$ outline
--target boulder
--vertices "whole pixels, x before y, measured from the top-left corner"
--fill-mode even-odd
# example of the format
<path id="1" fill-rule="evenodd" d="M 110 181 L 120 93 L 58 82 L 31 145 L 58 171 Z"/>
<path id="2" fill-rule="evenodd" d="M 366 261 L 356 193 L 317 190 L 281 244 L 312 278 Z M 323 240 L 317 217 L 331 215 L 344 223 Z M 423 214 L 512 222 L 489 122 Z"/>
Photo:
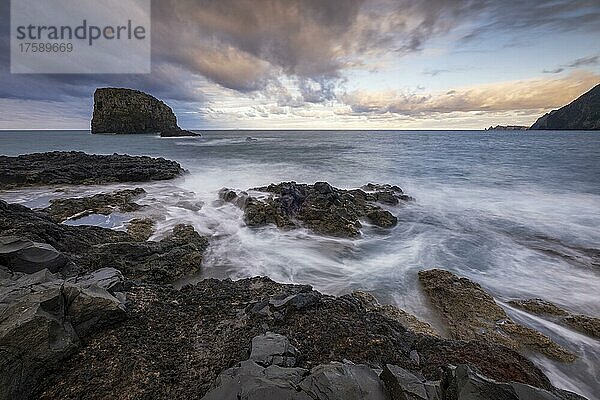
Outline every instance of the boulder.
<path id="1" fill-rule="evenodd" d="M 431 302 L 441 313 L 448 326 L 449 333 L 454 339 L 490 341 L 518 350 L 529 349 L 540 352 L 553 359 L 566 362 L 573 362 L 576 357 L 573 353 L 559 345 L 543 334 L 531 328 L 519 324 L 510 319 L 503 309 L 496 304 L 492 296 L 482 289 L 480 285 L 462 277 L 457 276 L 448 271 L 434 269 L 419 272 L 419 280 Z"/>
<path id="2" fill-rule="evenodd" d="M 263 367 L 250 360 L 246 360 L 220 374 L 214 383 L 212 389 L 201 399 L 206 400 L 237 399 L 242 400 L 272 400 L 276 399 L 297 400 L 315 400 L 306 394 L 296 390 L 295 386 L 308 371 L 300 368 L 282 368 L 277 366 Z"/>
<path id="3" fill-rule="evenodd" d="M 64 266 L 68 260 L 64 255 L 49 244 L 36 242 L 24 238 L 13 236 L 0 236 L 0 262 L 14 272 L 34 273 L 46 269 L 55 272 Z"/>
<path id="4" fill-rule="evenodd" d="M 442 400 L 443 396 L 441 387 L 439 381 L 428 381 L 415 375 L 408 371 L 398 366 L 388 364 L 383 367 L 380 377 L 384 383 L 391 400 Z"/>
<path id="5" fill-rule="evenodd" d="M 52 274 L 46 269 L 32 274 L 15 274 L 10 278 L 0 280 L 0 399 L 28 398 L 42 376 L 49 370 L 57 366 L 59 362 L 75 352 L 82 337 L 101 328 L 124 319 L 126 315 L 123 303 L 98 284 L 108 284 L 111 288 L 116 288 L 114 279 L 105 279 L 107 274 L 115 277 L 115 272 L 105 271 L 100 276 L 83 279 L 81 283 L 65 282 L 60 276 Z"/>
<path id="6" fill-rule="evenodd" d="M 376 372 L 365 365 L 357 365 L 350 363 L 346 363 L 332 362 L 332 363 L 321 365 L 311 369 L 310 374 L 298 385 L 301 389 L 314 399 L 325 400 L 387 400 L 384 387 Z"/>
<path id="7" fill-rule="evenodd" d="M 250 356 L 250 360 L 252 360 L 258 364 L 266 367 L 271 365 L 275 365 L 283 367 L 294 367 L 297 363 L 297 349 L 291 345 L 285 336 L 269 332 L 268 332 L 264 335 L 257 336 L 252 339 L 252 347 Z"/>

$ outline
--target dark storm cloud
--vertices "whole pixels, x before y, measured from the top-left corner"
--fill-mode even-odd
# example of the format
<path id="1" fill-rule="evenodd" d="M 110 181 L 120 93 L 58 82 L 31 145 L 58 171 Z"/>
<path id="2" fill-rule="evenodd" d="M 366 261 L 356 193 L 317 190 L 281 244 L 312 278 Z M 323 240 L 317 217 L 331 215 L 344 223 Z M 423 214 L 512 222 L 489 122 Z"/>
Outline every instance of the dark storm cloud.
<path id="1" fill-rule="evenodd" d="M 600 6 L 596 0 L 584 0 L 543 2 L 530 0 L 485 1 L 481 0 L 343 0 L 157 0 L 152 3 L 153 72 L 149 75 L 10 75 L 8 63 L 8 1 L 2 1 L 0 20 L 0 97 L 45 100 L 87 98 L 97 86 L 116 86 L 135 87 L 166 99 L 202 102 L 204 97 L 197 80 L 207 80 L 227 89 L 249 94 L 259 92 L 266 96 L 274 92 L 273 87 L 280 87 L 282 78 L 295 81 L 301 97 L 293 96 L 287 99 L 291 103 L 305 102 L 314 103 L 332 100 L 347 68 L 363 65 L 370 59 L 393 52 L 398 56 L 421 50 L 429 40 L 464 25 L 471 27 L 465 37 L 473 39 L 498 31 L 513 32 L 516 37 L 523 31 L 542 28 L 556 32 L 572 30 L 600 32 Z"/>

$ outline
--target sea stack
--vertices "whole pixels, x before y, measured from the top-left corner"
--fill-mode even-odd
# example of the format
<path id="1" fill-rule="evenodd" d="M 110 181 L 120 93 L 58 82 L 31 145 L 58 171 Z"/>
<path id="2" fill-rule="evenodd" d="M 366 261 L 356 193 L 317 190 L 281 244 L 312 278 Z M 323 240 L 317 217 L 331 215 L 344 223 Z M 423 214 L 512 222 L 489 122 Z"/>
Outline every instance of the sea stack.
<path id="1" fill-rule="evenodd" d="M 91 123 L 91 134 L 139 134 L 158 133 L 163 137 L 192 136 L 201 136 L 195 133 L 181 129 L 178 125 L 176 116 L 170 107 L 160 100 L 148 94 L 137 90 L 122 88 L 98 88 L 94 94 L 94 104 L 93 117 Z"/>
<path id="2" fill-rule="evenodd" d="M 569 104 L 557 110 L 552 111 L 539 118 L 529 129 L 534 130 L 600 130 L 600 84 L 599 84 Z"/>

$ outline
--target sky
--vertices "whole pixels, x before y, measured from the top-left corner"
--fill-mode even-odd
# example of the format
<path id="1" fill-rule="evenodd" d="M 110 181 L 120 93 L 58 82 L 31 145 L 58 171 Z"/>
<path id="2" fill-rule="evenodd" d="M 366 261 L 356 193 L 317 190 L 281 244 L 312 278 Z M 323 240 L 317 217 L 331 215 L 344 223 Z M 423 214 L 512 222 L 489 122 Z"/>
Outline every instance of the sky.
<path id="1" fill-rule="evenodd" d="M 491 125 L 531 125 L 542 114 L 563 106 L 600 83 L 600 2 L 596 0 L 506 0 L 502 1 L 462 0 L 152 0 L 152 73 L 134 75 L 10 74 L 10 1 L 0 0 L 0 129 L 89 129 L 95 88 L 109 86 L 139 89 L 160 98 L 173 108 L 183 129 L 482 129 Z"/>

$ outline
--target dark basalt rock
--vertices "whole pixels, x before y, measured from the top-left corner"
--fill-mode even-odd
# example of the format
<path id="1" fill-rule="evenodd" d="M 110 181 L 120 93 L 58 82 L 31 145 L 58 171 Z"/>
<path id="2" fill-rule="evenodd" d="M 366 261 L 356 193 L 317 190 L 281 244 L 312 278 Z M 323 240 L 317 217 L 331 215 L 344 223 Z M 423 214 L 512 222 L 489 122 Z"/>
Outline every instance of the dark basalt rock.
<path id="1" fill-rule="evenodd" d="M 401 189 L 396 186 L 370 184 L 369 189 L 373 192 L 366 192 L 360 189 L 346 190 L 335 188 L 325 182 L 318 182 L 313 185 L 299 184 L 292 182 L 287 182 L 254 189 L 254 190 L 272 194 L 267 199 L 260 199 L 249 196 L 244 192 L 238 193 L 229 189 L 223 189 L 220 193 L 220 197 L 223 201 L 232 202 L 244 210 L 246 224 L 254 227 L 272 224 L 284 229 L 291 229 L 303 226 L 321 234 L 342 237 L 355 237 L 359 235 L 362 226 L 360 219 L 365 218 L 375 225 L 384 228 L 391 228 L 397 224 L 397 218 L 388 211 L 383 209 L 375 203 L 383 203 L 391 205 L 395 205 L 402 201 L 413 200 L 402 194 Z"/>
<path id="2" fill-rule="evenodd" d="M 600 130 L 600 84 L 596 86 L 569 104 L 557 110 L 552 111 L 539 118 L 529 129 L 532 130 Z"/>
<path id="3" fill-rule="evenodd" d="M 15 274 L 8 278 L 0 279 L 0 399 L 12 399 L 29 398 L 39 379 L 50 369 L 58 365 L 62 360 L 75 352 L 82 338 L 88 334 L 124 319 L 126 315 L 123 302 L 108 291 L 118 287 L 114 281 L 123 278 L 117 270 L 104 270 L 100 275 L 82 278 L 80 282 L 66 281 L 44 269 L 34 274 Z"/>
<path id="4" fill-rule="evenodd" d="M 119 269 L 130 279 L 159 283 L 171 283 L 180 278 L 198 271 L 201 265 L 203 253 L 208 246 L 208 240 L 197 233 L 191 225 L 177 225 L 170 234 L 160 241 L 149 241 L 143 242 L 129 241 L 101 244 L 95 246 L 89 250 L 85 261 L 80 262 L 88 270 L 104 267 L 114 267 Z"/>
<path id="5" fill-rule="evenodd" d="M 198 137 L 202 136 L 201 134 L 179 128 L 174 128 L 166 130 L 160 132 L 160 137 Z"/>
<path id="6" fill-rule="evenodd" d="M 34 273 L 46 269 L 55 272 L 65 266 L 68 260 L 64 255 L 49 244 L 34 242 L 30 240 L 13 236 L 0 236 L 0 262 L 14 272 Z"/>
<path id="7" fill-rule="evenodd" d="M 135 241 L 146 241 L 153 235 L 156 222 L 149 218 L 137 218 L 127 222 L 126 228 L 127 232 Z"/>
<path id="8" fill-rule="evenodd" d="M 463 340 L 476 340 L 489 341 L 504 345 L 516 350 L 529 349 L 540 352 L 551 358 L 561 361 L 570 362 L 575 360 L 575 355 L 553 341 L 545 335 L 535 330 L 512 321 L 501 307 L 496 304 L 493 298 L 477 284 L 465 278 L 459 277 L 448 271 L 435 269 L 419 272 L 419 280 L 432 303 L 441 313 L 448 326 L 449 332 L 453 338 Z"/>
<path id="9" fill-rule="evenodd" d="M 93 214 L 109 215 L 115 211 L 124 212 L 122 213 L 137 211 L 143 207 L 133 201 L 146 193 L 144 189 L 140 188 L 135 189 L 126 189 L 107 194 L 97 194 L 90 197 L 86 197 L 59 199 L 50 200 L 50 206 L 42 210 L 48 213 L 55 222 L 62 222 L 68 219 L 78 219 Z"/>
<path id="10" fill-rule="evenodd" d="M 94 94 L 94 108 L 91 129 L 92 134 L 104 133 L 117 134 L 134 134 L 159 133 L 164 137 L 187 136 L 199 136 L 193 132 L 182 130 L 177 124 L 177 119 L 171 108 L 163 102 L 152 96 L 137 90 L 122 88 L 98 88 Z"/>
<path id="11" fill-rule="evenodd" d="M 250 356 L 250 360 L 252 360 L 258 364 L 266 367 L 271 365 L 275 365 L 283 367 L 294 367 L 297 362 L 297 349 L 291 345 L 285 336 L 269 332 L 265 333 L 267 334 L 254 337 L 252 340 L 252 348 Z"/>
<path id="12" fill-rule="evenodd" d="M 309 371 L 302 368 L 281 367 L 268 364 L 260 365 L 251 359 L 239 363 L 220 373 L 203 399 L 243 399 L 247 400 L 286 399 L 339 400 L 510 400 L 574 400 L 583 398 L 575 394 L 554 388 L 546 390 L 515 382 L 501 383 L 488 378 L 476 369 L 464 364 L 443 366 L 440 370 L 440 379 L 432 381 L 425 378 L 418 372 L 411 372 L 396 365 L 386 364 L 380 373 L 368 365 L 355 364 L 350 361 L 334 362 L 318 365 Z M 257 352 L 256 345 L 264 340 L 264 335 L 252 339 L 252 354 Z M 280 340 L 287 340 L 284 336 L 278 335 Z"/>
<path id="13" fill-rule="evenodd" d="M 36 212 L 20 205 L 6 203 L 0 200 L 0 236 L 16 236 L 52 246 L 66 256 L 67 261 L 60 271 L 67 276 L 73 276 L 105 267 L 119 268 L 128 279 L 138 279 L 156 282 L 170 283 L 183 276 L 197 271 L 200 266 L 203 252 L 208 244 L 207 239 L 201 236 L 190 226 L 181 225 L 174 228 L 173 232 L 160 241 L 139 242 L 140 237 L 130 235 L 124 232 L 92 226 L 71 226 L 54 223 L 46 213 Z"/>
<path id="14" fill-rule="evenodd" d="M 145 399 L 200 398 L 216 386 L 229 391 L 213 393 L 213 398 L 238 392 L 235 385 L 247 382 L 255 388 L 244 393 L 275 393 L 285 398 L 290 392 L 290 380 L 294 391 L 307 372 L 319 365 L 348 360 L 373 368 L 381 368 L 387 364 L 396 365 L 429 380 L 443 380 L 443 367 L 465 363 L 476 367 L 489 377 L 503 382 L 520 382 L 553 391 L 553 387 L 545 376 L 535 365 L 519 354 L 503 346 L 477 341 L 463 342 L 421 335 L 406 329 L 397 321 L 375 310 L 366 310 L 360 301 L 351 296 L 336 297 L 323 295 L 306 286 L 278 284 L 267 278 L 252 278 L 235 281 L 208 279 L 179 290 L 165 286 L 133 283 L 127 294 L 129 318 L 113 327 L 87 337 L 85 349 L 66 360 L 37 388 L 36 398 L 47 399 L 106 398 L 115 393 L 127 393 L 128 397 Z M 296 367 L 262 366 L 249 359 L 238 372 L 226 370 L 248 358 L 253 338 L 271 332 L 284 336 L 297 350 Z M 275 303 L 283 299 L 302 294 L 310 294 L 318 300 L 299 308 L 293 302 Z M 417 365 L 409 354 L 417 350 L 421 361 Z M 270 305 L 267 313 L 254 312 L 273 302 L 280 308 Z M 214 381 L 222 373 L 223 386 Z"/>
<path id="15" fill-rule="evenodd" d="M 509 304 L 534 314 L 548 318 L 561 324 L 566 325 L 582 333 L 591 337 L 600 339 L 600 318 L 579 314 L 573 314 L 565 310 L 550 302 L 540 299 L 529 299 L 525 300 L 510 300 Z"/>
<path id="16" fill-rule="evenodd" d="M 0 156 L 0 189 L 5 189 L 30 186 L 53 185 L 101 184 L 119 182 L 140 182 L 175 179 L 186 171 L 176 162 L 160 158 L 155 158 L 144 156 L 114 155 L 93 155 L 80 152 L 62 152 L 37 153 L 22 155 L 16 157 Z"/>

